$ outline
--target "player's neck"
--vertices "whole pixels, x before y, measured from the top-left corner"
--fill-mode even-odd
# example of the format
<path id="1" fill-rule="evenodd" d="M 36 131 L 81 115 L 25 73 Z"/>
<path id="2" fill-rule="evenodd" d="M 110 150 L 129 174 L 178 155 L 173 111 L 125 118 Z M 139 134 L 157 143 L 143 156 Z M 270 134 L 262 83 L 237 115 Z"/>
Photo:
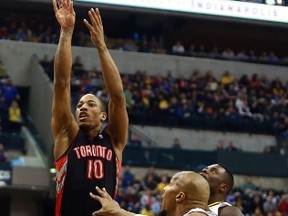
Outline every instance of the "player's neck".
<path id="1" fill-rule="evenodd" d="M 175 210 L 174 212 L 170 212 L 169 214 L 165 214 L 168 216 L 169 215 L 173 216 L 171 215 L 176 216 L 181 216 L 188 212 L 188 211 L 192 208 L 186 205 L 178 205 Z"/>
<path id="2" fill-rule="evenodd" d="M 215 195 L 211 195 L 208 202 L 209 207 L 211 205 L 215 205 L 225 201 L 225 196 L 224 196 L 220 194 L 213 194 Z"/>
<path id="3" fill-rule="evenodd" d="M 86 136 L 87 136 L 90 141 L 93 141 L 95 137 L 99 134 L 100 130 L 96 129 L 92 129 L 94 130 L 85 131 Z"/>

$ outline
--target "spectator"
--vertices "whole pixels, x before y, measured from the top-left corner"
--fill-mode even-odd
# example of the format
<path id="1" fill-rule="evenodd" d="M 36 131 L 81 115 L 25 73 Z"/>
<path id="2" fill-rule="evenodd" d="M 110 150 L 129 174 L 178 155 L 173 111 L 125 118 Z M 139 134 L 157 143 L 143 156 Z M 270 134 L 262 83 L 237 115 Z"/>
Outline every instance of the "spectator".
<path id="1" fill-rule="evenodd" d="M 285 193 L 285 191 L 281 196 L 279 203 L 279 210 L 281 214 L 281 216 L 287 216 L 288 214 L 288 192 Z"/>
<path id="2" fill-rule="evenodd" d="M 150 167 L 149 167 L 145 176 L 144 177 L 144 182 L 147 182 L 147 179 L 150 178 L 151 175 L 153 177 L 153 181 L 157 182 L 156 183 L 160 182 L 161 179 L 157 173 L 154 167 L 152 166 Z"/>
<path id="3" fill-rule="evenodd" d="M 207 83 L 207 90 L 211 92 L 214 92 L 218 89 L 219 85 L 219 84 L 215 77 L 212 76 L 208 78 Z"/>
<path id="4" fill-rule="evenodd" d="M 256 207 L 254 211 L 252 212 L 251 216 L 264 216 L 264 215 L 261 210 L 260 207 Z"/>
<path id="5" fill-rule="evenodd" d="M 152 190 L 147 188 L 148 189 L 145 189 L 143 194 L 142 194 L 140 198 L 140 201 L 142 208 L 148 207 L 146 206 L 149 205 L 150 209 L 152 205 L 155 201 L 156 203 L 156 198 L 154 197 L 153 192 Z"/>
<path id="6" fill-rule="evenodd" d="M 19 101 L 20 99 L 20 95 L 19 95 L 17 87 L 13 85 L 12 80 L 8 78 L 9 79 L 3 80 L 3 85 L 1 87 L 1 93 L 5 98 L 8 106 L 10 106 L 13 100 Z"/>
<path id="7" fill-rule="evenodd" d="M 207 55 L 206 49 L 204 44 L 201 44 L 200 46 L 199 44 L 198 53 L 197 55 L 200 57 L 206 57 Z"/>
<path id="8" fill-rule="evenodd" d="M 5 39 L 3 40 L 8 39 L 8 35 L 9 36 L 7 31 L 7 27 L 3 25 L 3 27 L 1 24 L 0 29 L 0 39 Z"/>
<path id="9" fill-rule="evenodd" d="M 142 209 L 140 213 L 143 215 L 150 216 L 155 216 L 155 213 L 152 211 L 151 206 L 152 205 L 146 204 L 144 208 Z"/>
<path id="10" fill-rule="evenodd" d="M 131 172 L 130 167 L 129 165 L 126 165 L 122 174 L 122 187 L 127 188 L 129 186 L 133 185 L 134 179 L 134 174 Z"/>
<path id="11" fill-rule="evenodd" d="M 212 58 L 216 58 L 217 59 L 221 57 L 222 55 L 219 50 L 218 46 L 215 45 L 210 52 L 208 56 L 210 56 Z"/>
<path id="12" fill-rule="evenodd" d="M 139 45 L 139 50 L 140 52 L 144 52 L 146 53 L 150 52 L 149 43 L 146 35 L 142 35 L 140 42 L 139 40 L 139 44 L 138 47 Z"/>
<path id="13" fill-rule="evenodd" d="M 160 213 L 161 207 L 160 200 L 162 199 L 160 194 L 156 194 L 158 195 L 155 195 L 156 200 L 155 201 L 151 206 L 151 209 L 155 215 L 158 215 L 159 211 Z"/>
<path id="14" fill-rule="evenodd" d="M 250 214 L 257 216 L 264 216 L 264 212 L 263 207 L 262 199 L 260 194 L 254 194 L 252 198 L 252 200 L 248 207 L 248 209 L 247 209 Z"/>
<path id="15" fill-rule="evenodd" d="M 181 55 L 185 54 L 185 50 L 184 46 L 183 46 L 181 41 L 179 39 L 172 47 L 172 53 L 175 54 Z"/>
<path id="16" fill-rule="evenodd" d="M 168 176 L 164 175 L 161 176 L 161 180 L 157 185 L 157 189 L 158 193 L 162 194 L 164 192 L 164 188 L 169 184 L 169 181 Z"/>
<path id="17" fill-rule="evenodd" d="M 189 55 L 194 56 L 198 55 L 197 54 L 196 48 L 194 44 L 191 44 L 189 48 Z"/>
<path id="18" fill-rule="evenodd" d="M 251 62 L 252 61 L 258 61 L 258 56 L 256 55 L 254 50 L 250 50 L 248 55 Z"/>
<path id="19" fill-rule="evenodd" d="M 239 115 L 245 117 L 249 117 L 251 118 L 253 116 L 248 105 L 247 96 L 245 94 L 241 93 L 240 94 L 236 100 L 235 103 L 235 105 L 238 111 Z"/>
<path id="20" fill-rule="evenodd" d="M 6 98 L 2 95 L 0 95 L 0 116 L 1 124 L 1 128 L 3 132 L 7 132 L 9 127 L 9 122 L 8 118 L 9 114 L 8 113 L 9 107 L 7 103 Z"/>
<path id="21" fill-rule="evenodd" d="M 225 90 L 229 90 L 230 86 L 236 82 L 234 81 L 236 81 L 234 76 L 230 74 L 230 72 L 229 71 L 225 71 L 222 76 L 221 79 L 221 85 Z"/>
<path id="22" fill-rule="evenodd" d="M 269 155 L 273 153 L 271 147 L 271 146 L 266 145 L 264 148 L 263 153 L 267 155 Z"/>
<path id="23" fill-rule="evenodd" d="M 240 186 L 241 189 L 243 193 L 247 195 L 252 192 L 255 192 L 257 188 L 256 186 L 253 182 L 253 180 L 252 176 L 246 176 L 245 179 L 244 183 Z M 256 201 L 258 202 L 257 198 L 259 197 L 256 197 L 255 200 Z"/>
<path id="24" fill-rule="evenodd" d="M 261 87 L 261 83 L 258 78 L 258 74 L 254 73 L 249 81 L 249 87 L 253 89 L 259 89 Z"/>
<path id="25" fill-rule="evenodd" d="M 135 146 L 141 147 L 142 146 L 142 142 L 141 137 L 138 133 L 135 133 L 133 136 L 133 137 L 130 142 L 130 145 Z"/>
<path id="26" fill-rule="evenodd" d="M 16 35 L 15 34 L 15 39 L 19 41 L 28 41 L 28 35 L 26 31 L 24 30 L 26 29 L 20 28 L 19 28 Z"/>
<path id="27" fill-rule="evenodd" d="M 125 206 L 127 206 L 127 203 L 131 205 L 133 202 L 133 205 L 137 203 L 139 200 L 139 196 L 138 194 L 139 192 L 135 190 L 136 189 L 132 186 L 128 186 L 123 192 L 123 196 L 126 196 L 124 197 L 123 197 L 123 201 L 126 202 Z"/>
<path id="28" fill-rule="evenodd" d="M 95 92 L 99 89 L 100 89 L 104 88 L 103 81 L 101 75 L 101 73 L 98 73 L 96 68 L 93 68 L 92 70 L 88 72 L 87 77 L 87 84 L 84 91 L 88 93 L 91 92 Z"/>
<path id="29" fill-rule="evenodd" d="M 154 194 L 158 191 L 157 190 L 158 181 L 155 181 L 153 175 L 151 174 L 149 174 L 144 182 L 146 190 L 150 190 L 152 194 Z"/>
<path id="30" fill-rule="evenodd" d="M 228 143 L 228 144 L 226 148 L 227 151 L 231 152 L 235 151 L 238 151 L 237 147 L 234 146 L 234 143 L 231 139 Z"/>
<path id="31" fill-rule="evenodd" d="M 80 56 L 76 56 L 72 65 L 72 67 L 73 75 L 77 77 L 82 77 L 83 75 L 87 75 L 87 71 L 84 66 L 84 64 L 83 64 Z"/>
<path id="32" fill-rule="evenodd" d="M 222 53 L 222 57 L 226 59 L 232 60 L 235 59 L 235 55 L 234 51 L 229 48 L 226 48 Z"/>
<path id="33" fill-rule="evenodd" d="M 225 141 L 222 139 L 218 140 L 218 143 L 216 145 L 216 150 L 218 151 L 225 150 Z"/>
<path id="34" fill-rule="evenodd" d="M 172 149 L 182 149 L 182 146 L 179 138 L 174 138 L 173 141 L 172 145 Z"/>
<path id="35" fill-rule="evenodd" d="M 241 51 L 237 53 L 235 57 L 236 59 L 241 61 L 245 61 L 249 60 L 249 56 L 247 55 L 245 50 L 241 50 Z"/>
<path id="36" fill-rule="evenodd" d="M 130 39 L 126 41 L 123 46 L 123 50 L 128 51 L 137 51 L 137 48 L 133 40 L 131 39 Z"/>
<path id="37" fill-rule="evenodd" d="M 149 50 L 149 52 L 153 53 L 157 53 L 157 52 L 160 47 L 159 43 L 155 36 L 154 36 L 150 39 L 152 40 L 148 42 Z"/>
<path id="38" fill-rule="evenodd" d="M 7 72 L 6 74 L 7 70 L 3 62 L 0 60 L 0 78 L 6 78 L 7 76 Z"/>
<path id="39" fill-rule="evenodd" d="M 13 133 L 20 133 L 23 121 L 22 123 L 22 120 L 21 110 L 20 108 L 17 101 L 15 99 L 11 104 L 9 108 L 9 130 Z"/>
<path id="40" fill-rule="evenodd" d="M 268 60 L 270 63 L 277 62 L 279 61 L 279 57 L 276 55 L 274 55 L 276 54 L 272 51 L 271 50 L 268 56 Z"/>
<path id="41" fill-rule="evenodd" d="M 7 160 L 7 156 L 4 145 L 1 143 L 0 144 L 0 164 L 2 164 L 6 162 Z"/>
<path id="42" fill-rule="evenodd" d="M 272 198 L 274 198 L 273 195 L 268 195 L 267 199 L 266 200 L 263 204 L 264 213 L 267 215 L 270 213 L 276 213 L 277 209 L 277 204 L 275 200 Z"/>
<path id="43" fill-rule="evenodd" d="M 132 88 L 132 83 L 128 83 L 126 86 L 125 90 L 124 91 L 125 96 L 126 100 L 126 106 L 128 111 L 130 110 L 134 103 L 133 99 Z"/>
<path id="44" fill-rule="evenodd" d="M 244 200 L 241 194 L 239 193 L 235 193 L 235 204 L 234 206 L 238 207 L 241 211 L 244 215 L 245 213 L 245 207 Z"/>
<path id="45" fill-rule="evenodd" d="M 244 87 L 249 86 L 250 82 L 247 74 L 243 74 L 238 81 L 238 85 L 241 87 Z"/>

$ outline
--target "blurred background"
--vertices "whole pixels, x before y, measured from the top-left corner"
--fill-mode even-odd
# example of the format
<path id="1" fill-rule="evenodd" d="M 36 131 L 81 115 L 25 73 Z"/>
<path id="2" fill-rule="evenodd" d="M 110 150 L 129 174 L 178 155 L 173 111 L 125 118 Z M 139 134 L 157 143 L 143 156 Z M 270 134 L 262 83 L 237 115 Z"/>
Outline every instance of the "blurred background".
<path id="1" fill-rule="evenodd" d="M 73 38 L 72 95 L 72 110 L 82 94 L 91 92 L 108 101 L 109 96 L 103 86 L 99 59 L 90 39 L 89 33 L 82 21 L 91 7 L 100 7 L 107 44 L 121 74 L 127 102 L 127 108 L 130 120 L 129 139 L 123 155 L 122 175 L 118 191 L 117 200 L 123 208 L 137 212 L 147 207 L 147 197 L 151 198 L 148 207 L 155 216 L 159 210 L 160 195 L 172 175 L 179 170 L 199 170 L 212 163 L 222 163 L 231 170 L 235 178 L 235 187 L 226 200 L 239 207 L 246 216 L 266 215 L 288 215 L 288 51 L 288 12 L 287 1 L 275 0 L 234 1 L 226 0 L 121 0 L 75 0 L 74 5 L 77 16 Z M 0 200 L 1 216 L 54 216 L 55 188 L 55 173 L 53 155 L 53 139 L 50 127 L 53 80 L 53 60 L 59 35 L 59 26 L 54 16 L 51 0 L 0 0 L 0 117 L 1 121 L 0 136 Z"/>

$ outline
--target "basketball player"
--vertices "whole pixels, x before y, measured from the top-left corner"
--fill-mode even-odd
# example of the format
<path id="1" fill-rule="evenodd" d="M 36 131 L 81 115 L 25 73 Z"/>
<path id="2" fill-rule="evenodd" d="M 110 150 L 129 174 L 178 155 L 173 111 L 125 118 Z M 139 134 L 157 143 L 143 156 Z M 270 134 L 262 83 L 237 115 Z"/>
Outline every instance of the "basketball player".
<path id="1" fill-rule="evenodd" d="M 90 9 L 88 13 L 91 24 L 85 18 L 84 22 L 90 32 L 92 41 L 98 52 L 100 60 L 104 82 L 110 96 L 109 107 L 109 116 L 107 126 L 103 128 L 102 123 L 106 120 L 107 116 L 105 105 L 99 98 L 92 94 L 87 94 L 81 97 L 77 105 L 75 118 L 71 110 L 71 101 L 70 88 L 72 60 L 72 50 L 71 43 L 75 22 L 75 13 L 72 0 L 53 0 L 53 6 L 56 18 L 61 27 L 60 36 L 55 56 L 54 69 L 54 92 L 52 110 L 52 119 L 51 123 L 53 134 L 55 139 L 54 154 L 56 165 L 56 201 L 55 216 L 91 216 L 95 209 L 100 209 L 101 205 L 90 198 L 89 193 L 97 186 L 106 188 L 108 193 L 113 197 L 115 195 L 122 158 L 122 152 L 125 146 L 127 140 L 128 124 L 128 118 L 126 110 L 126 103 L 121 80 L 118 70 L 108 50 L 104 40 L 104 36 L 103 27 L 100 14 L 98 9 Z"/>
<path id="2" fill-rule="evenodd" d="M 215 215 L 211 212 L 207 212 L 203 209 L 208 209 L 209 189 L 209 185 L 207 181 L 200 175 L 192 171 L 182 171 L 175 174 L 171 179 L 170 183 L 165 187 L 164 192 L 162 196 L 161 211 L 158 216 L 199 216 Z M 140 216 L 139 214 L 135 214 L 124 210 L 120 208 L 119 204 L 111 198 L 104 188 L 101 191 L 97 186 L 96 189 L 100 196 L 97 196 L 91 193 L 90 192 L 90 196 L 94 199 L 98 201 L 102 204 L 102 209 L 99 210 L 93 213 L 94 216 L 98 215 L 113 216 Z"/>
<path id="3" fill-rule="evenodd" d="M 210 187 L 210 196 L 208 202 L 209 211 L 206 211 L 206 214 L 220 216 L 243 216 L 239 208 L 232 206 L 227 202 L 225 202 L 225 198 L 230 192 L 233 188 L 234 184 L 234 179 L 232 174 L 227 168 L 222 165 L 218 164 L 213 164 L 203 169 L 200 173 L 207 181 Z M 101 213 L 96 212 L 95 215 L 100 215 L 102 214 L 107 216 L 111 215 L 116 216 L 121 216 L 126 214 L 128 216 L 134 216 L 134 213 L 128 213 L 124 210 L 119 207 L 117 209 L 117 205 L 119 206 L 115 201 L 107 199 L 100 200 L 102 204 L 102 208 L 99 212 Z M 91 195 L 94 199 L 98 197 Z M 110 214 L 112 210 L 114 214 Z M 101 189 L 97 189 L 98 192 Z"/>
<path id="4" fill-rule="evenodd" d="M 214 212 L 216 215 L 223 216 L 241 216 L 243 215 L 240 210 L 240 209 L 226 202 L 225 201 L 226 196 L 230 193 L 233 188 L 234 184 L 234 179 L 232 174 L 225 166 L 218 164 L 214 164 L 209 166 L 208 166 L 201 171 L 200 174 L 201 175 L 207 180 L 210 186 L 210 197 L 208 202 L 210 211 Z"/>

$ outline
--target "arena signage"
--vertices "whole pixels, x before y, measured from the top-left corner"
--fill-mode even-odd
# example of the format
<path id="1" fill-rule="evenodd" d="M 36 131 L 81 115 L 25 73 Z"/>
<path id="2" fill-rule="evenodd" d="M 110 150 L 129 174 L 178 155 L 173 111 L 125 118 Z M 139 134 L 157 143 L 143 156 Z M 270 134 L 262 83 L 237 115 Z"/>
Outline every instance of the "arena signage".
<path id="1" fill-rule="evenodd" d="M 276 22 L 288 23 L 288 7 L 262 4 L 242 2 L 237 1 L 221 0 L 75 0 L 75 1 L 83 2 L 98 3 L 112 5 L 134 7 L 152 9 L 162 10 L 169 11 L 174 11 L 188 13 L 201 14 L 223 16 L 248 19 L 257 20 Z"/>
<path id="2" fill-rule="evenodd" d="M 9 168 L 0 168 L 0 186 L 9 185 L 11 184 L 12 174 L 11 169 Z"/>

